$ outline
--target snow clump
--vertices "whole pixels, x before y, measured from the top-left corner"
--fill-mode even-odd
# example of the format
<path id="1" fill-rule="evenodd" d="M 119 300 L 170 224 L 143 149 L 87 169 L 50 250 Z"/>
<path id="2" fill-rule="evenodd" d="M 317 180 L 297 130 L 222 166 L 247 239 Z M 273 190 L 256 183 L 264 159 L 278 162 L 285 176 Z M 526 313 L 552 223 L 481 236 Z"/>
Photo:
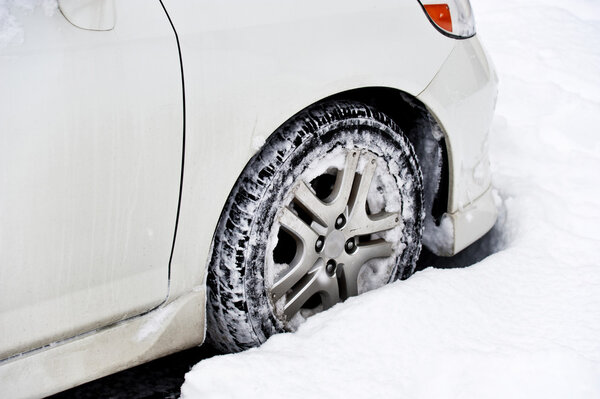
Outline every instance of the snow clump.
<path id="1" fill-rule="evenodd" d="M 31 12 L 36 8 L 41 6 L 47 16 L 52 16 L 58 8 L 57 0 L 0 0 L 0 49 L 9 45 L 17 45 L 23 43 L 25 37 L 25 33 L 22 26 L 19 22 L 18 18 L 15 14 L 19 12 Z"/>

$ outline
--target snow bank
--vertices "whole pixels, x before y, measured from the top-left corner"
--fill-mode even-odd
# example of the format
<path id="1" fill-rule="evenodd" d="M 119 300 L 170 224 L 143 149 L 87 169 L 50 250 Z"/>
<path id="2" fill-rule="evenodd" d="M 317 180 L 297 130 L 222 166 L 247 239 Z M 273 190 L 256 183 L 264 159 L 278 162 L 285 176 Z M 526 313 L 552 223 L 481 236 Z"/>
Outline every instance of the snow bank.
<path id="1" fill-rule="evenodd" d="M 600 398 L 600 384 L 600 166 L 600 3 L 594 1 L 520 0 L 472 0 L 480 36 L 492 55 L 501 79 L 500 95 L 490 141 L 494 178 L 505 212 L 501 228 L 505 235 L 504 249 L 465 269 L 427 269 L 408 279 L 352 299 L 308 320 L 296 333 L 274 336 L 259 349 L 203 360 L 188 373 L 182 389 L 183 398 L 228 397 L 323 397 L 346 398 L 379 397 L 422 398 Z"/>
<path id="2" fill-rule="evenodd" d="M 25 34 L 16 14 L 20 12 L 30 12 L 41 5 L 46 15 L 52 16 L 57 9 L 57 0 L 0 0 L 0 49 L 8 45 L 12 45 L 21 44 L 24 40 Z"/>

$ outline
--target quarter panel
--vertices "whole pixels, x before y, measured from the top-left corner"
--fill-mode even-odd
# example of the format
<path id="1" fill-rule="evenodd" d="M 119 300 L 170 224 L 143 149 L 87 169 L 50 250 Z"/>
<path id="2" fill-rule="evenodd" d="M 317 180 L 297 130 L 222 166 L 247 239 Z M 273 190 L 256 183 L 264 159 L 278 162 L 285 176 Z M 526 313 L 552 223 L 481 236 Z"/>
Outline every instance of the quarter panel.
<path id="1" fill-rule="evenodd" d="M 438 33 L 430 24 L 416 0 L 344 1 L 318 1 L 286 2 L 274 1 L 182 2 L 167 0 L 165 4 L 180 38 L 185 75 L 187 120 L 186 163 L 179 229 L 172 265 L 171 293 L 177 294 L 204 282 L 204 271 L 214 228 L 229 192 L 244 166 L 263 140 L 287 119 L 309 105 L 330 95 L 358 87 L 375 86 L 393 87 L 415 95 L 425 88 L 451 51 L 454 41 Z"/>

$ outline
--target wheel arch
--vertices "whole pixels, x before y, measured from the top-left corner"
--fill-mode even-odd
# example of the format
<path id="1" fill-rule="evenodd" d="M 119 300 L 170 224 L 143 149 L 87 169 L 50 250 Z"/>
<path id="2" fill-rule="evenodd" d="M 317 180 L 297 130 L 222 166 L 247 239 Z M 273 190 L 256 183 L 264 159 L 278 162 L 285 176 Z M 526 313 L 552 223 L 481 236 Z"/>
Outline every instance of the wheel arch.
<path id="1" fill-rule="evenodd" d="M 437 224 L 443 215 L 448 210 L 451 155 L 446 144 L 446 133 L 435 117 L 419 99 L 412 95 L 399 89 L 382 86 L 373 86 L 347 90 L 327 97 L 317 102 L 341 100 L 349 100 L 362 102 L 386 114 L 397 124 L 416 150 L 418 159 L 422 169 L 424 181 L 431 183 L 431 203 L 428 210 Z M 440 160 L 429 158 L 425 151 L 419 149 L 425 147 L 425 141 L 435 137 L 441 156 Z M 434 163 L 439 163 L 441 168 L 438 176 Z"/>
<path id="2" fill-rule="evenodd" d="M 452 172 L 452 147 L 446 131 L 431 110 L 414 95 L 402 90 L 389 86 L 362 86 L 336 92 L 316 100 L 310 100 L 291 112 L 287 110 L 285 119 L 275 123 L 269 117 L 266 126 L 272 125 L 269 136 L 275 132 L 277 128 L 307 109 L 321 103 L 332 101 L 355 101 L 363 103 L 385 114 L 393 120 L 407 137 L 416 151 L 418 160 L 422 169 L 424 182 L 430 182 L 430 205 L 426 208 L 436 225 L 440 223 L 442 216 L 450 210 Z M 435 157 L 429 157 L 426 148 L 428 142 L 434 144 L 439 151 L 439 159 Z M 253 147 L 251 153 L 260 152 L 260 147 Z M 435 168 L 439 163 L 439 171 Z"/>

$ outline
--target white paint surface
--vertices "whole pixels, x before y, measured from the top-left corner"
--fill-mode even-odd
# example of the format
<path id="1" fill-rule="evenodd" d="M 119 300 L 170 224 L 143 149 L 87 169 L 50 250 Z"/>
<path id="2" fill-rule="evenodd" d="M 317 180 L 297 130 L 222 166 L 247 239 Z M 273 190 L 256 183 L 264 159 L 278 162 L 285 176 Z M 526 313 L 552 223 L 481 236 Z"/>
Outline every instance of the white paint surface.
<path id="1" fill-rule="evenodd" d="M 168 285 L 168 264 L 173 238 L 181 171 L 183 110 L 179 59 L 174 34 L 160 3 L 126 1 L 119 9 L 119 22 L 113 30 L 105 32 L 88 31 L 72 26 L 59 11 L 49 15 L 39 1 L 16 1 L 9 7 L 0 7 L 0 12 L 9 11 L 23 29 L 23 42 L 0 48 L 0 312 L 0 359 L 86 332 L 141 313 L 166 300 Z"/>

